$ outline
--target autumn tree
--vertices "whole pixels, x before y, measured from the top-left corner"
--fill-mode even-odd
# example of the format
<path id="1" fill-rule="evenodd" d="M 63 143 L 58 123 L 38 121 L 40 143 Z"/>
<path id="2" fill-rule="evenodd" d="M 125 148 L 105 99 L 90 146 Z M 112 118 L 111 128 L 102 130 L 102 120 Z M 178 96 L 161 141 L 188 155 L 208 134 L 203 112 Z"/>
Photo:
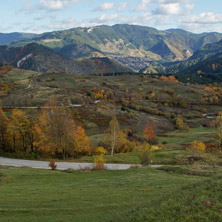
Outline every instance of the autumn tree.
<path id="1" fill-rule="evenodd" d="M 202 142 L 193 141 L 191 145 L 191 148 L 199 151 L 205 152 L 206 150 L 206 145 Z"/>
<path id="2" fill-rule="evenodd" d="M 176 121 L 176 128 L 181 131 L 189 131 L 189 127 L 184 121 L 182 117 L 183 116 L 178 115 L 176 118 L 175 123 Z"/>
<path id="3" fill-rule="evenodd" d="M 7 132 L 9 121 L 6 115 L 2 109 L 1 107 L 0 110 L 0 148 L 3 150 L 7 149 L 6 148 L 6 142 Z"/>
<path id="4" fill-rule="evenodd" d="M 74 144 L 74 148 L 73 152 L 75 156 L 75 154 L 82 155 L 88 155 L 90 152 L 89 139 L 86 135 L 84 128 L 79 124 L 76 127 L 75 125 L 73 139 Z"/>
<path id="5" fill-rule="evenodd" d="M 147 139 L 149 143 L 150 143 L 156 139 L 155 135 L 155 131 L 154 127 L 150 124 L 146 125 L 146 126 L 143 132 L 143 138 Z"/>
<path id="6" fill-rule="evenodd" d="M 85 133 L 83 127 L 75 122 L 72 117 L 69 111 L 65 107 L 59 106 L 55 100 L 51 100 L 44 108 L 43 106 L 42 112 L 39 118 L 38 124 L 36 124 L 35 128 L 38 135 L 39 141 L 39 145 L 42 150 L 47 153 L 51 153 L 52 156 L 56 155 L 57 156 L 62 155 L 63 158 L 66 158 L 71 155 L 74 156 L 76 155 L 87 154 L 89 153 L 89 140 Z"/>
<path id="7" fill-rule="evenodd" d="M 38 152 L 37 147 L 35 143 L 35 142 L 37 139 L 37 134 L 35 126 L 36 126 L 36 122 L 38 121 L 38 115 L 37 111 L 32 110 L 28 110 L 27 114 L 29 121 L 29 123 L 27 131 L 27 140 L 29 144 L 30 148 L 30 150 L 32 153 L 36 153 Z"/>
<path id="8" fill-rule="evenodd" d="M 142 148 L 138 154 L 138 156 L 140 160 L 141 165 L 146 166 L 148 166 L 151 162 L 151 154 L 150 145 L 146 142 L 145 141 L 142 145 Z"/>
<path id="9" fill-rule="evenodd" d="M 105 138 L 104 139 L 104 144 L 108 145 L 111 150 L 111 155 L 115 154 L 114 153 L 114 152 L 119 151 L 121 146 L 125 143 L 126 143 L 126 137 L 125 139 L 124 134 L 120 129 L 120 127 L 117 119 L 115 115 L 110 122 L 109 127 L 108 131 L 107 129 L 107 134 Z"/>
<path id="10" fill-rule="evenodd" d="M 16 150 L 16 139 L 17 141 L 21 140 L 22 142 L 22 147 L 25 153 L 27 152 L 27 148 L 26 137 L 29 126 L 29 121 L 27 116 L 22 110 L 14 109 L 13 108 L 12 113 L 10 119 L 9 127 L 8 128 L 13 140 L 14 153 Z"/>
<path id="11" fill-rule="evenodd" d="M 218 147 L 221 148 L 222 144 L 222 112 L 219 112 L 217 116 L 215 121 L 213 123 L 214 126 L 217 127 L 218 144 Z"/>

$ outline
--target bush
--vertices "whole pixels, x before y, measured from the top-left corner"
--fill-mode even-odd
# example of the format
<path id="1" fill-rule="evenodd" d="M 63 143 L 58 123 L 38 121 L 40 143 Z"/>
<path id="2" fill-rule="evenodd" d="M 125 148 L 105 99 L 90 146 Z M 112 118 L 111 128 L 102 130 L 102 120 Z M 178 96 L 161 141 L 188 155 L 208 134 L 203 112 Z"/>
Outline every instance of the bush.
<path id="1" fill-rule="evenodd" d="M 106 154 L 106 150 L 102 147 L 98 147 L 97 149 L 96 147 L 95 154 L 98 155 L 102 155 Z"/>
<path id="2" fill-rule="evenodd" d="M 148 166 L 151 162 L 151 150 L 148 143 L 144 143 L 143 146 L 142 150 L 139 152 L 138 156 L 140 160 L 141 165 L 146 166 Z"/>
<path id="3" fill-rule="evenodd" d="M 188 132 L 189 131 L 189 127 L 184 121 L 182 117 L 183 116 L 177 116 L 176 121 L 175 119 L 176 124 L 176 128 L 181 131 L 185 131 Z"/>
<path id="4" fill-rule="evenodd" d="M 206 150 L 206 146 L 203 142 L 199 142 L 195 141 L 191 144 L 191 148 L 199 151 L 205 152 Z"/>
<path id="5" fill-rule="evenodd" d="M 94 156 L 94 165 L 93 170 L 104 170 L 105 169 L 104 164 L 104 160 L 103 155 L 96 155 L 98 156 Z"/>
<path id="6" fill-rule="evenodd" d="M 50 161 L 48 166 L 51 167 L 52 170 L 56 170 L 57 166 L 58 165 L 56 165 L 54 160 L 52 160 Z"/>
<path id="7" fill-rule="evenodd" d="M 162 149 L 158 146 L 153 145 L 150 149 L 151 152 L 157 150 L 158 150 Z"/>

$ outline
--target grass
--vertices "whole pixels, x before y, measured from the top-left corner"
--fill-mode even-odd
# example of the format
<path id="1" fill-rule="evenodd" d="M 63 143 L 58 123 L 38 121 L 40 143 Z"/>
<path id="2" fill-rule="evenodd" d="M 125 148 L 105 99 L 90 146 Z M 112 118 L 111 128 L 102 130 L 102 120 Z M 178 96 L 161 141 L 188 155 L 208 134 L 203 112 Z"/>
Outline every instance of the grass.
<path id="1" fill-rule="evenodd" d="M 210 128 L 198 127 L 200 128 L 191 128 L 189 132 L 184 132 L 176 131 L 166 134 L 166 137 L 158 137 L 158 142 L 167 142 L 166 149 L 158 150 L 152 152 L 152 164 L 160 165 L 164 164 L 169 165 L 189 165 L 188 157 L 193 156 L 198 156 L 203 159 L 197 163 L 203 165 L 222 165 L 222 161 L 221 157 L 222 155 L 222 151 L 220 150 L 208 152 L 200 152 L 192 150 L 188 150 L 185 145 L 191 143 L 195 140 L 205 142 L 213 141 L 211 142 L 215 144 L 214 140 L 216 133 L 216 129 Z M 134 164 L 140 164 L 140 160 L 138 156 L 139 152 L 135 151 L 136 152 L 122 153 L 117 153 L 112 156 L 110 155 L 105 155 L 104 158 L 105 163 L 111 163 Z M 65 160 L 67 162 L 94 162 L 94 156 L 84 156 L 77 159 L 73 159 Z M 2 156 L 6 156 L 10 158 L 24 158 L 31 159 L 34 157 L 29 155 L 28 154 L 25 158 L 23 153 L 19 154 L 0 153 Z M 96 143 L 100 142 L 103 138 L 105 134 L 99 134 L 89 137 Z M 47 158 L 39 157 L 40 160 L 48 160 Z M 63 160 L 55 160 L 58 161 L 65 161 Z"/>
<path id="2" fill-rule="evenodd" d="M 63 171 L 37 170 L 38 169 L 21 168 L 1 167 L 0 170 L 0 182 L 0 217 L 1 221 L 7 222 L 45 221 L 49 222 L 66 221 L 90 222 L 109 221 L 174 221 L 221 221 L 222 217 L 221 211 L 222 207 L 221 199 L 222 195 L 221 189 L 222 181 L 218 176 L 222 171 L 219 169 L 186 168 L 178 167 L 155 169 L 150 168 L 132 169 L 125 171 L 75 171 L 71 170 Z"/>
<path id="3" fill-rule="evenodd" d="M 214 128 L 198 127 L 200 128 L 190 128 L 189 132 L 186 132 L 176 131 L 168 133 L 166 137 L 160 137 L 158 138 L 159 142 L 167 141 L 167 144 L 174 145 L 179 145 L 184 144 L 191 143 L 195 140 L 199 141 L 206 142 L 213 139 L 215 137 L 216 139 L 216 129 Z"/>

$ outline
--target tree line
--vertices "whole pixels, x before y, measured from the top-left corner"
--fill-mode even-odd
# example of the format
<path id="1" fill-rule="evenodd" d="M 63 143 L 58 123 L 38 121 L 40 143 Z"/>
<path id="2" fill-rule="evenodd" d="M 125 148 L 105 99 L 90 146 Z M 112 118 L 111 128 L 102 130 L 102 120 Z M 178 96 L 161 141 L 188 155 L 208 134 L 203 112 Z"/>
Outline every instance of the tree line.
<path id="1" fill-rule="evenodd" d="M 157 142 L 154 129 L 152 125 L 147 125 L 145 128 L 141 138 L 137 137 L 132 130 L 128 129 L 121 130 L 116 116 L 113 116 L 106 131 L 103 139 L 97 144 L 91 143 L 82 125 L 75 119 L 67 106 L 60 105 L 53 99 L 42 107 L 40 112 L 37 110 L 26 110 L 26 113 L 20 109 L 14 109 L 10 112 L 4 112 L 2 108 L 0 108 L 0 152 L 5 152 L 24 155 L 33 154 L 36 159 L 39 155 L 54 158 L 61 158 L 65 159 L 70 158 L 77 158 L 80 156 L 91 155 L 95 155 L 102 153 L 100 152 L 112 155 L 116 153 L 132 152 L 145 141 L 151 144 L 156 144 Z"/>
<path id="2" fill-rule="evenodd" d="M 69 110 L 64 106 L 59 106 L 55 100 L 52 100 L 44 106 L 39 115 L 32 110 L 30 113 L 17 109 L 13 109 L 9 116 L 0 107 L 0 147 L 1 151 L 19 153 L 17 152 L 30 153 L 41 153 L 55 157 L 68 158 L 88 154 L 90 149 L 89 143 L 89 139 L 86 135 L 85 131 L 81 124 L 74 120 Z"/>

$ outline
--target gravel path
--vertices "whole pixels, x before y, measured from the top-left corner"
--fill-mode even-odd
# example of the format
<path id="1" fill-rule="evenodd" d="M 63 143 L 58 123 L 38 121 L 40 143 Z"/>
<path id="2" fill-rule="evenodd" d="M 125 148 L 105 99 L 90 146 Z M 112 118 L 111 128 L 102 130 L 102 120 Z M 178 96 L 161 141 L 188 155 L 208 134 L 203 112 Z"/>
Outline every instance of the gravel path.
<path id="1" fill-rule="evenodd" d="M 47 161 L 37 161 L 29 160 L 13 159 L 0 157 L 0 165 L 10 166 L 19 167 L 27 167 L 43 169 L 52 169 L 48 166 L 49 162 Z M 61 170 L 65 170 L 70 168 L 75 170 L 79 170 L 83 169 L 88 168 L 92 169 L 94 165 L 93 163 L 85 163 L 67 162 L 56 162 L 57 168 L 57 169 Z M 104 164 L 106 169 L 111 170 L 125 170 L 138 165 L 135 164 Z M 151 165 L 151 167 L 159 167 L 162 165 Z"/>
<path id="2" fill-rule="evenodd" d="M 27 167 L 45 169 L 50 169 L 49 165 L 48 167 L 49 162 L 47 161 L 35 161 L 29 160 L 13 159 L 0 157 L 0 165 L 12 166 L 17 167 Z M 93 168 L 93 163 L 85 163 L 67 162 L 56 162 L 57 168 L 57 169 L 61 170 L 65 170 L 69 168 L 73 169 L 78 170 L 86 168 Z M 105 164 L 105 167 L 110 170 L 125 170 L 130 168 L 131 167 L 136 165 L 126 164 Z"/>

